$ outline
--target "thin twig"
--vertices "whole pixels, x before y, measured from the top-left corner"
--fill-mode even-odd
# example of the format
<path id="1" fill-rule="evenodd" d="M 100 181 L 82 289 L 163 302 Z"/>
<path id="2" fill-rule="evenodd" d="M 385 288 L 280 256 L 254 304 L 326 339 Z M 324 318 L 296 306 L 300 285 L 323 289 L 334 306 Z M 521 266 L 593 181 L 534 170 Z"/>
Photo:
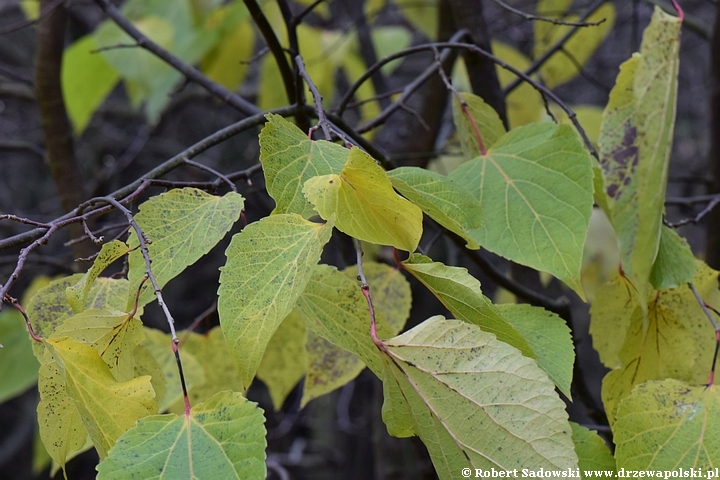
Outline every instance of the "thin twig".
<path id="1" fill-rule="evenodd" d="M 312 129 L 321 128 L 328 142 L 332 140 L 332 136 L 322 103 L 322 97 L 314 83 L 307 72 L 302 57 L 298 54 L 295 59 L 299 74 L 303 79 L 310 89 L 316 106 L 316 111 L 318 118 L 318 124 Z"/>
<path id="2" fill-rule="evenodd" d="M 0 220 L 9 220 L 24 224 L 31 225 L 40 228 L 49 228 L 50 226 L 48 223 L 39 222 L 29 219 L 10 214 L 0 214 Z"/>
<path id="3" fill-rule="evenodd" d="M 226 176 L 210 167 L 188 159 L 186 159 L 185 162 L 186 164 L 207 172 L 215 176 L 220 180 L 227 184 L 233 192 L 237 193 L 237 188 L 233 182 Z"/>
<path id="4" fill-rule="evenodd" d="M 708 381 L 708 385 L 710 386 L 714 384 L 714 378 L 718 353 L 720 350 L 720 326 L 711 313 L 709 309 L 713 310 L 717 313 L 714 308 L 710 307 L 701 297 L 692 282 L 688 282 L 688 285 L 704 313 L 711 323 L 715 331 L 716 340 L 716 344 L 712 362 L 711 370 Z"/>
<path id="5" fill-rule="evenodd" d="M 580 27 L 591 27 L 600 25 L 606 21 L 606 18 L 596 22 L 578 22 L 568 21 L 556 18 L 532 14 L 520 10 L 513 7 L 502 0 L 491 0 L 505 10 L 523 17 L 525 20 L 532 21 L 541 21 L 551 23 L 557 25 L 562 25 Z"/>
<path id="6" fill-rule="evenodd" d="M 691 223 L 695 224 L 701 221 L 703 217 L 707 215 L 711 211 L 720 203 L 720 194 L 718 195 L 714 195 L 706 207 L 701 210 L 698 214 L 691 218 L 685 218 L 673 223 L 667 222 L 665 223 L 670 227 L 675 228 L 681 226 Z"/>
<path id="7" fill-rule="evenodd" d="M 57 0 L 40 11 L 39 15 L 36 19 L 30 20 L 23 20 L 4 27 L 0 30 L 0 36 L 5 35 L 35 24 L 46 16 L 51 13 L 62 4 L 66 1 L 64 0 Z"/>

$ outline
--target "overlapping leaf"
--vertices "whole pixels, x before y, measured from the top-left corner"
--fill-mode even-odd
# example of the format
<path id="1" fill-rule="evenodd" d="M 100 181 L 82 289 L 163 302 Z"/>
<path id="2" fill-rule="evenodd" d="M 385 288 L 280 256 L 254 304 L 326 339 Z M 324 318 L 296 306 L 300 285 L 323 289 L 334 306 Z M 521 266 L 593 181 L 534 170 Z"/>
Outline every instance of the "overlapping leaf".
<path id="1" fill-rule="evenodd" d="M 511 260 L 555 275 L 581 295 L 580 273 L 582 254 L 593 203 L 593 185 L 592 160 L 572 128 L 566 125 L 535 124 L 515 129 L 499 139 L 486 155 L 463 164 L 450 174 L 450 178 L 464 186 L 475 195 L 483 207 L 485 223 L 471 233 L 471 237 L 480 245 Z"/>
<path id="2" fill-rule="evenodd" d="M 91 267 L 76 284 L 66 289 L 67 300 L 74 313 L 79 313 L 84 310 L 88 295 L 95 279 L 112 263 L 126 254 L 131 250 L 125 243 L 115 239 L 114 241 L 104 244 L 94 261 Z"/>
<path id="3" fill-rule="evenodd" d="M 481 247 L 470 237 L 470 232 L 480 226 L 482 222 L 482 209 L 480 204 L 468 190 L 447 177 L 434 172 L 416 167 L 400 167 L 387 173 L 394 188 L 420 208 L 429 216 L 441 225 L 465 239 L 469 248 L 477 249 Z"/>
<path id="4" fill-rule="evenodd" d="M 603 471 L 616 472 L 616 464 L 615 459 L 602 438 L 595 432 L 573 422 L 570 422 L 575 450 L 578 456 L 580 472 L 583 479 L 592 477 L 584 475 L 584 471 Z"/>
<path id="5" fill-rule="evenodd" d="M 536 358 L 535 354 L 525 338 L 508 322 L 491 302 L 482 294 L 479 281 L 473 277 L 463 268 L 447 266 L 439 262 L 434 262 L 427 257 L 418 254 L 414 254 L 403 263 L 403 267 L 425 285 L 456 318 L 478 326 L 485 331 L 496 335 L 498 339 L 517 348 L 524 354 L 532 358 Z"/>
<path id="6" fill-rule="evenodd" d="M 290 312 L 309 281 L 324 245 L 329 240 L 333 225 L 312 223 L 295 214 L 279 214 L 267 217 L 246 227 L 243 232 L 235 236 L 226 252 L 228 260 L 221 273 L 218 306 L 222 329 L 231 355 L 239 369 L 244 386 L 249 386 L 261 361 L 267 345 L 278 326 Z"/>
<path id="7" fill-rule="evenodd" d="M 460 141 L 463 155 L 467 161 L 481 155 L 479 144 L 480 139 L 485 150 L 489 149 L 501 137 L 507 132 L 497 112 L 480 97 L 470 93 L 460 93 L 460 95 L 467 104 L 467 115 L 463 110 L 459 100 L 453 96 L 453 119 Z"/>
<path id="8" fill-rule="evenodd" d="M 634 293 L 632 284 L 624 277 L 616 275 L 613 279 L 608 282 L 597 291 L 595 299 L 590 308 L 591 320 L 589 331 L 592 337 L 594 349 L 598 352 L 600 359 L 605 366 L 612 369 L 621 366 L 619 354 L 635 310 L 640 308 L 637 297 Z"/>
<path id="9" fill-rule="evenodd" d="M 315 210 L 302 194 L 303 185 L 309 179 L 317 176 L 341 172 L 348 156 L 348 150 L 341 146 L 323 140 L 311 141 L 306 134 L 290 122 L 277 115 L 270 114 L 266 116 L 268 121 L 260 134 L 259 140 L 261 150 L 260 159 L 265 175 L 267 191 L 276 202 L 275 213 L 296 213 L 306 218 L 315 215 Z"/>
<path id="10" fill-rule="evenodd" d="M 350 151 L 347 161 L 341 173 L 314 177 L 307 181 L 302 192 L 324 219 L 336 218 L 336 227 L 345 233 L 360 240 L 382 245 L 390 245 L 406 251 L 412 252 L 416 249 L 422 234 L 422 210 L 394 192 L 391 183 L 384 171 L 368 154 L 354 146 Z"/>
<path id="11" fill-rule="evenodd" d="M 577 459 L 563 402 L 556 396 L 552 383 L 534 361 L 475 326 L 464 322 L 433 317 L 408 332 L 385 342 L 384 359 L 386 396 L 401 391 L 403 398 L 394 402 L 408 402 L 400 419 L 407 418 L 408 409 L 415 432 L 425 442 L 440 479 L 458 478 L 463 468 L 501 469 L 506 470 L 517 468 L 560 470 L 577 467 Z M 388 383 L 395 383 L 390 391 Z"/>
<path id="12" fill-rule="evenodd" d="M 213 196 L 195 188 L 185 188 L 172 190 L 152 198 L 142 204 L 135 219 L 147 237 L 151 242 L 148 246 L 149 255 L 152 260 L 152 272 L 161 288 L 169 281 L 212 249 L 225 235 L 239 218 L 244 205 L 243 197 L 233 192 L 229 192 L 222 197 Z M 145 261 L 139 248 L 137 236 L 132 231 L 127 244 L 132 248 L 136 248 L 129 256 L 129 265 L 128 278 L 130 282 L 130 290 L 127 307 L 129 312 L 135 302 L 137 290 L 140 286 L 146 271 Z M 144 305 L 154 300 L 154 293 L 150 282 L 145 282 L 139 301 L 139 305 Z"/>
<path id="13" fill-rule="evenodd" d="M 650 279 L 652 286 L 657 290 L 679 287 L 691 281 L 695 273 L 695 260 L 692 252 L 686 240 L 678 235 L 673 229 L 663 225 L 661 229 L 661 234 L 658 253 L 652 268 Z"/>
<path id="14" fill-rule="evenodd" d="M 701 468 L 703 473 L 720 464 L 720 397 L 717 386 L 692 386 L 676 380 L 648 382 L 638 386 L 620 405 L 615 429 L 616 457 L 618 467 L 628 470 L 671 470 Z"/>
<path id="15" fill-rule="evenodd" d="M 663 12 L 657 6 L 650 24 L 644 33 L 641 51 L 623 65 L 605 111 L 600 143 L 600 156 L 611 219 L 618 236 L 624 272 L 633 282 L 642 299 L 647 294 L 649 280 L 661 237 L 661 224 L 675 119 L 677 84 L 680 20 Z"/>
<path id="16" fill-rule="evenodd" d="M 121 480 L 132 478 L 175 480 L 214 480 L 218 479 L 261 480 L 266 477 L 265 456 L 265 433 L 263 412 L 254 404 L 235 392 L 220 392 L 201 404 L 193 407 L 189 416 L 165 415 L 150 416 L 140 420 L 135 427 L 127 431 L 118 441 L 104 461 L 97 466 L 99 480 Z"/>

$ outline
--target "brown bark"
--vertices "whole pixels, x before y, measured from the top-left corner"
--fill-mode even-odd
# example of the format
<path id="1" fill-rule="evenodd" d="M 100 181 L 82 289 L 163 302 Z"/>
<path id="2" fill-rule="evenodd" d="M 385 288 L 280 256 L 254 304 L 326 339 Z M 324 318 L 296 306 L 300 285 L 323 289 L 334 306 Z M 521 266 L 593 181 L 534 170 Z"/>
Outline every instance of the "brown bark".
<path id="1" fill-rule="evenodd" d="M 712 175 L 712 183 L 710 187 L 712 193 L 720 193 L 720 7 L 716 12 L 714 31 L 711 46 L 711 77 L 710 81 L 711 91 L 711 115 L 710 134 L 711 142 L 708 168 Z M 707 233 L 706 260 L 709 266 L 715 269 L 720 269 L 720 222 L 720 208 L 714 208 L 707 217 Z"/>
<path id="2" fill-rule="evenodd" d="M 61 4 L 38 22 L 37 50 L 35 60 L 35 85 L 36 99 L 40 112 L 45 138 L 47 156 L 46 161 L 58 192 L 63 210 L 69 213 L 85 199 L 84 186 L 74 154 L 72 128 L 68 118 L 62 94 L 61 81 L 61 73 L 66 21 L 65 4 Z M 76 256 L 87 256 L 89 248 L 88 244 L 78 243 L 73 251 Z M 74 237 L 82 235 L 81 225 L 75 224 L 70 227 L 70 234 Z M 52 0 L 41 0 L 40 5 L 41 10 L 52 8 Z"/>

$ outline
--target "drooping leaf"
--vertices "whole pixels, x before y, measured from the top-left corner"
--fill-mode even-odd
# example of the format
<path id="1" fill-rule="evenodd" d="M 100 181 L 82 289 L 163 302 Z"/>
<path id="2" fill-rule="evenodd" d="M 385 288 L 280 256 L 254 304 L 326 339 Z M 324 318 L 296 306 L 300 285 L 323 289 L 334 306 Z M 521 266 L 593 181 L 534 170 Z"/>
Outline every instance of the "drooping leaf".
<path id="1" fill-rule="evenodd" d="M 94 36 L 88 35 L 78 40 L 63 52 L 61 80 L 63 95 L 69 118 L 72 123 L 75 134 L 79 135 L 83 132 L 92 116 L 97 109 L 117 83 L 120 77 L 118 73 L 107 61 L 103 56 L 96 53 L 98 46 Z"/>
<path id="2" fill-rule="evenodd" d="M 91 267 L 76 284 L 71 286 L 66 289 L 67 300 L 74 313 L 79 313 L 84 310 L 88 295 L 95 279 L 112 263 L 129 252 L 130 248 L 123 242 L 118 240 L 114 240 L 111 242 L 104 244 L 94 261 Z"/>
<path id="3" fill-rule="evenodd" d="M 303 395 L 301 401 L 301 408 L 314 399 L 331 392 L 343 386 L 357 377 L 367 366 L 354 354 L 337 346 L 321 337 L 312 331 L 309 330 L 305 347 L 307 352 L 307 373 L 303 387 Z"/>
<path id="4" fill-rule="evenodd" d="M 29 334 L 24 320 L 21 314 L 16 310 L 6 306 L 0 313 L 0 342 L 2 346 L 0 350 L 0 404 L 26 390 L 38 380 L 38 370 L 40 365 L 34 355 Z M 39 282 L 43 282 L 42 277 Z"/>
<path id="5" fill-rule="evenodd" d="M 572 398 L 570 389 L 572 380 L 575 356 L 571 333 L 565 321 L 555 314 L 539 307 L 535 307 L 525 304 L 506 304 L 495 306 L 502 315 L 527 341 L 536 356 L 538 364 L 548 375 L 561 392 L 565 394 L 568 398 Z"/>
<path id="6" fill-rule="evenodd" d="M 221 326 L 231 355 L 239 369 L 244 386 L 249 386 L 261 361 L 268 343 L 281 322 L 290 312 L 309 281 L 324 245 L 330 239 L 333 223 L 320 224 L 312 223 L 295 214 L 276 214 L 249 225 L 242 232 L 234 237 L 226 252 L 228 260 L 221 273 L 218 306 Z"/>
<path id="7" fill-rule="evenodd" d="M 363 273 L 369 285 L 375 310 L 383 316 L 390 328 L 391 335 L 396 335 L 401 331 L 409 317 L 412 303 L 412 297 L 411 286 L 398 268 L 394 268 L 386 264 L 366 260 L 362 262 Z M 357 265 L 346 267 L 343 272 L 348 278 L 357 281 Z M 369 253 L 365 250 L 365 259 Z"/>
<path id="8" fill-rule="evenodd" d="M 611 219 L 618 236 L 624 272 L 633 282 L 642 299 L 647 294 L 652 267 L 657 254 L 661 235 L 661 223 L 675 120 L 677 83 L 680 20 L 656 8 L 650 24 L 644 33 L 641 51 L 623 65 L 605 111 L 600 143 L 600 156 Z"/>
<path id="9" fill-rule="evenodd" d="M 489 149 L 501 137 L 505 134 L 506 130 L 497 112 L 480 97 L 471 93 L 464 92 L 459 94 L 467 104 L 467 115 L 463 110 L 458 99 L 453 96 L 453 118 L 465 159 L 470 160 L 481 155 L 477 136 L 479 135 L 485 150 Z"/>
<path id="10" fill-rule="evenodd" d="M 472 238 L 483 247 L 516 262 L 553 274 L 583 296 L 580 275 L 582 254 L 593 203 L 593 178 L 591 157 L 571 127 L 565 125 L 536 124 L 517 128 L 502 137 L 487 151 L 487 155 L 462 164 L 449 177 L 464 186 L 475 195 L 483 207 L 485 223 L 471 233 Z"/>
<path id="11" fill-rule="evenodd" d="M 463 467 L 508 470 L 516 468 L 561 470 L 577 468 L 577 459 L 563 402 L 556 395 L 552 383 L 534 361 L 475 326 L 464 322 L 434 317 L 407 332 L 386 342 L 383 356 L 386 373 L 385 383 L 394 382 L 402 393 L 412 416 L 414 429 L 425 444 L 441 479 L 457 478 Z"/>
<path id="12" fill-rule="evenodd" d="M 174 404 L 182 400 L 183 394 L 178 368 L 172 348 L 172 336 L 156 329 L 144 328 L 145 339 L 141 345 L 151 352 L 165 379 L 165 389 L 163 397 L 156 397 L 160 412 L 167 410 Z M 206 382 L 205 371 L 203 367 L 191 352 L 183 350 L 180 354 L 186 386 L 190 391 Z"/>
<path id="13" fill-rule="evenodd" d="M 477 249 L 481 247 L 470 237 L 470 232 L 480 226 L 482 222 L 482 209 L 479 203 L 472 194 L 463 187 L 447 177 L 434 172 L 416 167 L 400 167 L 387 173 L 394 188 L 441 225 L 465 239 L 469 248 Z"/>
<path id="14" fill-rule="evenodd" d="M 296 126 L 278 115 L 268 114 L 266 118 L 268 120 L 259 137 L 261 151 L 260 158 L 265 176 L 267 191 L 277 204 L 273 213 L 296 213 L 306 218 L 315 215 L 315 210 L 301 193 L 305 181 L 316 176 L 341 172 L 348 156 L 348 150 L 341 146 L 323 140 L 312 141 Z"/>
<path id="15" fill-rule="evenodd" d="M 612 369 L 621 365 L 619 353 L 631 323 L 631 319 L 635 310 L 640 308 L 637 296 L 633 291 L 633 285 L 624 277 L 617 275 L 598 290 L 590 309 L 591 319 L 589 331 L 592 337 L 594 349 L 598 352 L 600 359 L 605 366 Z"/>
<path id="16" fill-rule="evenodd" d="M 262 410 L 236 392 L 220 392 L 203 403 L 192 408 L 190 416 L 159 415 L 143 418 L 120 438 L 108 457 L 97 466 L 99 480 L 123 480 L 131 478 L 193 480 L 235 479 L 240 480 L 262 480 L 266 477 L 265 456 L 265 430 Z"/>
<path id="17" fill-rule="evenodd" d="M 621 365 L 606 376 L 603 381 L 602 396 L 608 417 L 612 426 L 619 403 L 632 391 L 633 387 L 646 381 L 672 378 L 700 385 L 707 381 L 716 343 L 714 330 L 688 286 L 683 286 L 673 289 L 662 290 L 648 297 L 646 318 L 639 308 L 624 313 L 630 317 L 627 334 L 618 353 Z M 716 308 L 720 307 L 720 294 L 717 281 L 718 272 L 699 262 L 693 282 L 704 301 Z M 647 327 L 643 327 L 647 317 Z"/>
<path id="18" fill-rule="evenodd" d="M 403 267 L 424 284 L 457 319 L 479 326 L 484 331 L 494 334 L 501 341 L 509 344 L 520 350 L 523 354 L 532 358 L 537 357 L 528 342 L 503 316 L 497 308 L 482 294 L 479 281 L 470 275 L 465 268 L 447 266 L 439 262 L 434 262 L 427 257 L 418 254 L 414 254 L 403 263 Z"/>
<path id="19" fill-rule="evenodd" d="M 331 174 L 312 178 L 304 183 L 303 194 L 314 205 L 321 217 L 328 219 L 335 216 L 337 229 L 359 240 L 382 245 L 390 245 L 406 251 L 412 252 L 416 249 L 422 234 L 422 210 L 395 193 L 385 172 L 369 155 L 356 147 L 350 150 L 347 161 L 340 174 Z"/>
<path id="20" fill-rule="evenodd" d="M 322 337 L 334 344 L 357 355 L 379 377 L 382 371 L 382 362 L 377 349 L 370 338 L 370 316 L 367 302 L 358 285 L 334 267 L 326 265 L 318 265 L 313 272 L 312 278 L 297 302 L 296 310 L 309 328 Z M 391 336 L 391 330 L 380 311 L 376 313 L 378 336 L 384 339 Z"/>
<path id="21" fill-rule="evenodd" d="M 603 286 L 617 275 L 620 258 L 615 232 L 606 214 L 599 208 L 593 208 L 583 255 L 583 264 L 581 274 L 584 290 L 588 300 L 592 305 L 596 294 Z"/>
<path id="22" fill-rule="evenodd" d="M 618 468 L 629 470 L 671 470 L 701 468 L 704 473 L 720 464 L 720 397 L 717 385 L 703 386 L 692 386 L 676 380 L 669 379 L 662 381 L 651 381 L 640 385 L 620 404 L 615 430 L 616 456 Z"/>
<path id="23" fill-rule="evenodd" d="M 695 261 L 694 256 L 686 240 L 678 235 L 673 229 L 663 225 L 661 231 L 661 236 L 657 255 L 651 271 L 650 281 L 653 287 L 657 290 L 679 287 L 691 281 L 695 273 Z"/>
<path id="24" fill-rule="evenodd" d="M 300 316 L 293 310 L 281 323 L 271 338 L 257 372 L 257 377 L 267 386 L 276 412 L 281 409 L 286 399 L 306 372 L 308 368 L 308 361 L 305 348 L 306 338 L 306 328 Z"/>
<path id="25" fill-rule="evenodd" d="M 49 339 L 46 343 L 56 362 L 60 365 L 67 390 L 101 458 L 105 456 L 120 435 L 133 426 L 138 419 L 157 412 L 157 406 L 154 400 L 155 394 L 150 383 L 150 377 L 143 377 L 124 382 L 116 382 L 107 366 L 94 348 L 66 337 L 59 339 Z"/>
<path id="26" fill-rule="evenodd" d="M 596 471 L 611 472 L 614 476 L 616 469 L 616 464 L 615 459 L 605 443 L 595 431 L 586 428 L 573 422 L 570 422 L 575 450 L 578 456 L 578 463 L 582 479 L 591 478 L 593 477 L 584 475 L 586 471 Z"/>
<path id="27" fill-rule="evenodd" d="M 212 249 L 225 235 L 239 218 L 244 205 L 243 196 L 230 191 L 222 197 L 216 197 L 194 188 L 185 188 L 172 190 L 152 198 L 140 205 L 140 210 L 135 219 L 151 243 L 147 246 L 152 263 L 152 271 L 160 288 Z M 127 244 L 132 248 L 136 248 L 129 256 L 129 265 L 128 278 L 130 282 L 130 289 L 128 299 L 128 312 L 135 303 L 137 290 L 140 286 L 146 270 L 145 260 L 138 246 L 137 236 L 132 231 Z M 148 280 L 143 286 L 138 305 L 144 305 L 154 300 L 154 291 Z"/>

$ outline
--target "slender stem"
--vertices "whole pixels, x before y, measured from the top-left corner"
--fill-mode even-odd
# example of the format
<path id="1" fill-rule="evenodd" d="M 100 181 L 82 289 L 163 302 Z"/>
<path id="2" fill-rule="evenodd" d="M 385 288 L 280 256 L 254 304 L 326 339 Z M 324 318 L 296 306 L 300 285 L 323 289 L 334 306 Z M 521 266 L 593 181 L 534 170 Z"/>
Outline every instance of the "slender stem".
<path id="1" fill-rule="evenodd" d="M 380 350 L 385 351 L 386 349 L 385 344 L 377 337 L 377 325 L 374 307 L 370 292 L 370 288 L 363 272 L 362 261 L 363 254 L 361 242 L 358 239 L 352 238 L 355 246 L 358 272 L 358 279 L 361 283 L 361 288 L 362 292 L 365 297 L 368 304 L 371 325 L 370 326 L 370 334 L 373 342 Z"/>
<path id="2" fill-rule="evenodd" d="M 568 21 L 556 18 L 541 16 L 527 13 L 512 6 L 501 0 L 491 0 L 497 5 L 510 12 L 520 16 L 529 21 L 541 21 L 551 23 L 557 25 L 562 25 L 580 27 L 587 27 L 598 26 L 606 21 L 606 18 L 596 22 L 578 22 Z"/>
<path id="3" fill-rule="evenodd" d="M 226 176 L 210 167 L 191 160 L 186 159 L 185 162 L 186 164 L 207 172 L 215 176 L 220 180 L 227 184 L 233 192 L 237 193 L 237 188 L 233 182 Z"/>
<path id="4" fill-rule="evenodd" d="M 715 330 L 716 344 L 712 362 L 711 369 L 708 381 L 709 386 L 714 384 L 714 378 L 718 353 L 720 350 L 720 326 L 713 316 L 710 310 L 711 307 L 703 300 L 693 283 L 689 281 L 688 285 L 704 313 L 709 320 Z"/>
<path id="5" fill-rule="evenodd" d="M 20 304 L 16 299 L 6 294 L 3 294 L 1 303 L 7 303 L 13 307 L 20 312 L 24 319 L 27 328 L 30 335 L 33 340 L 39 343 L 42 343 L 42 338 L 36 334 L 25 311 Z"/>
<path id="6" fill-rule="evenodd" d="M 299 73 L 310 89 L 316 106 L 316 111 L 318 118 L 318 126 L 322 129 L 327 141 L 332 141 L 332 136 L 322 103 L 322 97 L 314 83 L 307 72 L 302 58 L 300 55 L 296 55 L 295 60 Z"/>

